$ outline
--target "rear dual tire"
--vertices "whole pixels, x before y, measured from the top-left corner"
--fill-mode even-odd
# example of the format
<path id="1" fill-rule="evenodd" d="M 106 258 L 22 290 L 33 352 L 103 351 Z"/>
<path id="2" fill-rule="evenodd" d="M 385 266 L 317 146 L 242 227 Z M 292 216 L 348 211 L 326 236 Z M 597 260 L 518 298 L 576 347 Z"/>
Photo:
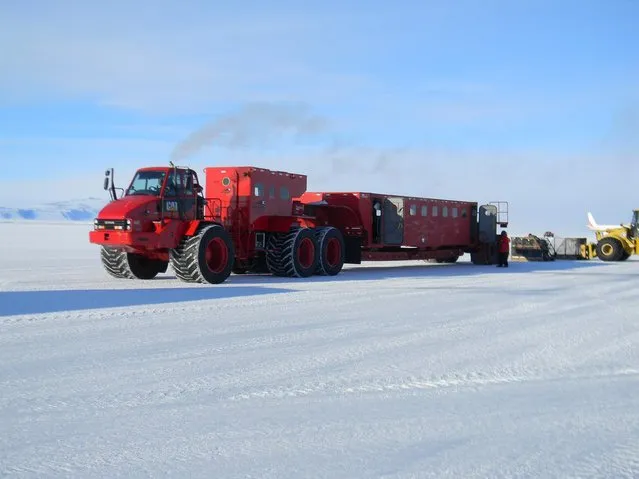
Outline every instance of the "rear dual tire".
<path id="1" fill-rule="evenodd" d="M 312 229 L 306 228 L 295 228 L 288 233 L 279 235 L 272 235 L 269 241 L 267 256 L 267 266 L 269 270 L 273 275 L 283 277 L 295 277 L 304 278 L 312 276 L 315 273 L 319 259 L 319 252 L 317 243 Z"/>
<path id="2" fill-rule="evenodd" d="M 268 269 L 274 276 L 306 278 L 315 275 L 337 275 L 343 267 L 345 256 L 344 240 L 340 231 L 333 227 L 322 227 L 315 229 L 298 227 L 293 229 L 289 233 L 272 235 L 269 240 L 266 261 Z"/>
<path id="3" fill-rule="evenodd" d="M 345 260 L 345 243 L 342 234 L 337 228 L 331 227 L 323 227 L 316 230 L 315 236 L 320 254 L 316 270 L 316 274 L 326 276 L 335 276 L 342 270 Z"/>

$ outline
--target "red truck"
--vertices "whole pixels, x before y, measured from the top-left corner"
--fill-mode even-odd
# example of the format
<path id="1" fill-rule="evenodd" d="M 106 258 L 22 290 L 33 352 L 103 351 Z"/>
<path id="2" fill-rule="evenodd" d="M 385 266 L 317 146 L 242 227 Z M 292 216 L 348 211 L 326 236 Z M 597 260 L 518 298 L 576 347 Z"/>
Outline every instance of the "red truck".
<path id="1" fill-rule="evenodd" d="M 345 264 L 359 264 L 364 261 L 419 260 L 454 262 L 465 253 L 469 253 L 474 264 L 495 264 L 497 228 L 507 226 L 507 202 L 494 202 L 480 206 L 477 202 L 362 192 L 307 192 L 307 175 L 254 167 L 210 167 L 203 169 L 207 181 L 202 186 L 196 172 L 189 167 L 165 166 L 138 169 L 126 190 L 118 198 L 111 169 L 106 172 L 104 187 L 111 194 L 111 201 L 98 213 L 89 236 L 90 242 L 101 246 L 101 258 L 106 271 L 114 277 L 123 278 L 151 279 L 167 271 L 169 264 L 177 277 L 184 281 L 216 284 L 224 282 L 230 275 L 252 272 L 302 278 L 314 275 L 337 275 Z"/>

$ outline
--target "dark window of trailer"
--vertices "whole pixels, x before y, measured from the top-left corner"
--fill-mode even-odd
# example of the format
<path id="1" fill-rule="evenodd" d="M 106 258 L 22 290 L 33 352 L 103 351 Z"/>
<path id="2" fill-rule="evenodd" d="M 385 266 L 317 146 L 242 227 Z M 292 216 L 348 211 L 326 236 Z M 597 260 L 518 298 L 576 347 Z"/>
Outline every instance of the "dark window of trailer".
<path id="1" fill-rule="evenodd" d="M 283 200 L 287 200 L 290 198 L 288 189 L 286 186 L 282 186 L 280 189 L 280 198 Z"/>
<path id="2" fill-rule="evenodd" d="M 262 184 L 260 183 L 256 183 L 253 188 L 253 193 L 255 197 L 262 197 L 264 193 L 264 188 Z"/>
<path id="3" fill-rule="evenodd" d="M 427 216 L 428 212 L 428 206 L 424 205 L 421 208 L 421 216 Z"/>

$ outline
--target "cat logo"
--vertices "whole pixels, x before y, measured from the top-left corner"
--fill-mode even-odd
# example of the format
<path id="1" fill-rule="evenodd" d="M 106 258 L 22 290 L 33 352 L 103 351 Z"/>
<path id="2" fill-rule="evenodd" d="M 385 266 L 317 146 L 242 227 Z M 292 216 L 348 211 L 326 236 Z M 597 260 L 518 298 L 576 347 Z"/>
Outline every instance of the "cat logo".
<path id="1" fill-rule="evenodd" d="M 176 201 L 166 201 L 165 206 L 167 212 L 173 212 L 178 211 L 178 202 Z"/>

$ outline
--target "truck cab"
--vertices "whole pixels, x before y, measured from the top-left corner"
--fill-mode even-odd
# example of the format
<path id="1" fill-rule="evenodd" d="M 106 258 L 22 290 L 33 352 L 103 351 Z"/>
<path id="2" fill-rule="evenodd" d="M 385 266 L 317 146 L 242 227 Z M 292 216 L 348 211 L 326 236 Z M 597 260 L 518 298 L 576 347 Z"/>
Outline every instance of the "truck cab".
<path id="1" fill-rule="evenodd" d="M 137 170 L 127 188 L 122 191 L 122 196 L 118 199 L 111 172 L 107 172 L 104 188 L 110 191 L 112 200 L 101 213 L 100 217 L 134 218 L 140 221 L 159 221 L 170 219 L 192 220 L 202 218 L 203 214 L 204 201 L 202 197 L 202 188 L 199 183 L 196 172 L 188 168 L 172 167 L 150 167 Z"/>

